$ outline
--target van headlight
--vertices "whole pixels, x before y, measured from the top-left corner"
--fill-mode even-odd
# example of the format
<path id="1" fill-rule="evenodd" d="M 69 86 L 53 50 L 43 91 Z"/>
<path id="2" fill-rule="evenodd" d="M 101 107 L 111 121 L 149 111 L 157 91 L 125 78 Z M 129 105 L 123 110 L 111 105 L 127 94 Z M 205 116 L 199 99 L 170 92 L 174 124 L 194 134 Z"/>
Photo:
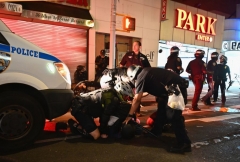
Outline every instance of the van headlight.
<path id="1" fill-rule="evenodd" d="M 54 63 L 54 64 L 56 67 L 61 76 L 70 84 L 71 84 L 70 72 L 69 71 L 68 67 L 63 63 Z"/>

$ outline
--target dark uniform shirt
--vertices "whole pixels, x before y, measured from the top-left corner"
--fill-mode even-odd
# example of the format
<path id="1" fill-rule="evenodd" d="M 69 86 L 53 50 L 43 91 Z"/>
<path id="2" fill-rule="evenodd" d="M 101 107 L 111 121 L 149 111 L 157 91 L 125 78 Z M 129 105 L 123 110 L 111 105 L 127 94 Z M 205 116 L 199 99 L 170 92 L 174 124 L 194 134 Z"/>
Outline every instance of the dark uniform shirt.
<path id="1" fill-rule="evenodd" d="M 230 73 L 230 69 L 229 66 L 222 64 L 217 64 L 215 69 L 214 70 L 214 81 L 217 81 L 217 79 L 226 80 L 227 80 L 227 78 L 226 74 L 229 73 Z"/>
<path id="2" fill-rule="evenodd" d="M 201 59 L 199 58 L 197 58 L 191 61 L 190 62 L 187 67 L 186 70 L 186 71 L 192 75 L 192 77 L 205 74 L 206 72 L 206 66 L 205 62 Z"/>
<path id="3" fill-rule="evenodd" d="M 165 69 L 171 69 L 172 70 L 178 74 L 180 74 L 180 70 L 176 67 L 182 66 L 182 62 L 180 58 L 178 57 L 168 57 L 168 60 L 165 66 Z"/>
<path id="4" fill-rule="evenodd" d="M 97 66 L 96 70 L 98 71 L 102 71 L 101 72 L 105 70 L 109 63 L 109 57 L 105 56 L 103 59 L 101 56 L 97 56 L 95 60 L 95 63 Z"/>
<path id="5" fill-rule="evenodd" d="M 207 71 L 212 72 L 214 72 L 214 68 L 215 68 L 217 64 L 215 60 L 210 60 L 207 65 Z M 213 78 L 213 74 L 209 74 L 208 72 L 207 77 L 208 78 Z"/>
<path id="6" fill-rule="evenodd" d="M 173 84 L 178 84 L 182 83 L 183 79 L 178 75 L 175 73 L 165 69 L 157 68 L 152 68 L 148 67 L 150 68 L 144 68 L 137 77 L 136 84 L 135 82 L 136 90 L 136 94 L 143 92 L 147 92 L 155 96 L 159 97 L 165 94 L 168 94 L 165 88 L 166 84 L 167 86 Z"/>
<path id="7" fill-rule="evenodd" d="M 143 54 L 139 52 L 139 53 L 137 56 L 132 50 L 131 52 L 127 52 L 122 59 L 120 63 L 122 65 L 127 67 L 127 68 L 132 65 L 138 65 L 144 68 L 147 67 L 151 67 L 151 66 L 146 56 Z"/>

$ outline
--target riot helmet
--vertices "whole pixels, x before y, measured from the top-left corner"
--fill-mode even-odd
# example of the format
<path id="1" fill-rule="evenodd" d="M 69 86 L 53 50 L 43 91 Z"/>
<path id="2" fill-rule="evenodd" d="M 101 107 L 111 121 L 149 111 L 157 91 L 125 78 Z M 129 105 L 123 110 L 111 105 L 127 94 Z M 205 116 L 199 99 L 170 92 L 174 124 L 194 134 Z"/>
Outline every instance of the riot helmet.
<path id="1" fill-rule="evenodd" d="M 203 58 L 205 54 L 206 53 L 202 50 L 197 50 L 194 55 L 195 55 L 196 58 Z"/>
<path id="2" fill-rule="evenodd" d="M 141 66 L 135 65 L 131 65 L 127 70 L 127 74 L 131 81 L 136 79 L 137 77 L 137 76 L 142 69 Z"/>
<path id="3" fill-rule="evenodd" d="M 177 53 L 181 50 L 176 46 L 173 46 L 170 50 L 170 52 L 171 54 L 176 53 Z"/>
<path id="4" fill-rule="evenodd" d="M 217 60 L 219 56 L 218 52 L 213 52 L 211 55 L 211 59 L 213 60 Z"/>
<path id="5" fill-rule="evenodd" d="M 130 139 L 134 137 L 135 135 L 135 126 L 129 123 L 127 124 L 125 124 L 123 125 L 121 133 L 123 138 L 126 139 Z"/>
<path id="6" fill-rule="evenodd" d="M 119 83 L 118 81 L 114 87 L 115 90 L 121 94 L 124 95 L 131 97 L 133 97 L 133 91 L 130 85 L 129 84 L 122 81 L 119 81 Z"/>

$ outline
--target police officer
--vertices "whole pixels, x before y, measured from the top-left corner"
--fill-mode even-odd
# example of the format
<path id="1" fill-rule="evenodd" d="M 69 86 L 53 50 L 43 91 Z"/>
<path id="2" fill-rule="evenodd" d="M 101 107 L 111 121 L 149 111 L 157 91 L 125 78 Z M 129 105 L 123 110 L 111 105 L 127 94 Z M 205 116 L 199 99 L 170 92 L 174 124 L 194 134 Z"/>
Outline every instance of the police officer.
<path id="1" fill-rule="evenodd" d="M 100 80 L 98 79 L 102 76 L 102 72 L 106 69 L 109 64 L 109 57 L 105 56 L 105 50 L 101 50 L 100 53 L 100 55 L 96 57 L 95 61 L 96 67 L 96 73 L 94 82 L 95 80 L 96 82 Z"/>
<path id="2" fill-rule="evenodd" d="M 170 70 L 178 74 L 179 75 L 185 70 L 182 67 L 182 62 L 180 57 L 177 56 L 179 56 L 179 52 L 180 50 L 177 46 L 173 46 L 170 50 L 170 56 L 168 58 L 167 62 L 165 66 L 165 69 Z M 185 104 L 187 104 L 187 90 L 188 89 L 179 87 L 181 90 L 184 100 Z"/>
<path id="3" fill-rule="evenodd" d="M 225 106 L 226 99 L 225 92 L 226 87 L 225 82 L 227 81 L 227 77 L 226 74 L 228 74 L 230 82 L 231 82 L 231 80 L 230 69 L 228 65 L 226 65 L 227 63 L 227 57 L 223 55 L 220 58 L 220 64 L 217 64 L 215 69 L 214 70 L 214 76 L 213 81 L 214 79 L 214 102 L 216 102 L 218 97 L 218 90 L 220 85 L 221 90 L 222 106 Z"/>
<path id="4" fill-rule="evenodd" d="M 79 123 L 79 125 L 71 119 L 68 121 L 70 128 L 72 132 L 78 132 L 85 136 L 90 136 L 94 139 L 98 139 L 101 135 L 102 138 L 107 138 L 109 133 L 109 122 L 114 123 L 110 125 L 115 126 L 115 130 L 120 129 L 122 125 L 122 122 L 125 120 L 130 108 L 132 106 L 124 101 L 124 96 L 128 96 L 133 97 L 132 89 L 128 83 L 122 82 L 118 82 L 113 88 L 103 89 L 99 89 L 88 93 L 82 94 L 74 99 L 72 103 L 71 109 L 71 113 Z M 99 130 L 94 121 L 94 118 L 100 117 L 100 125 Z M 114 117 L 115 121 L 110 121 L 112 115 Z"/>
<path id="5" fill-rule="evenodd" d="M 129 66 L 134 65 L 138 65 L 144 68 L 145 67 L 151 67 L 151 66 L 146 56 L 140 52 L 141 44 L 141 42 L 140 41 L 136 41 L 134 42 L 133 43 L 132 50 L 131 52 L 127 52 L 123 57 L 120 63 L 120 67 L 123 67 L 124 66 L 128 68 Z"/>
<path id="6" fill-rule="evenodd" d="M 173 126 L 178 143 L 178 147 L 173 147 L 168 151 L 175 152 L 191 152 L 191 142 L 189 138 L 186 133 L 184 121 L 184 117 L 182 115 L 182 110 L 177 110 L 167 107 L 168 99 L 168 93 L 165 87 L 174 84 L 179 84 L 177 85 L 185 84 L 185 80 L 175 73 L 165 69 L 147 67 L 149 68 L 142 68 L 139 66 L 133 66 L 128 67 L 127 74 L 130 79 L 136 81 L 135 83 L 136 91 L 129 114 L 125 121 L 127 123 L 132 118 L 135 111 L 140 104 L 143 92 L 147 92 L 157 97 L 158 97 L 158 106 L 156 118 L 153 129 L 150 131 L 159 137 L 161 135 L 163 126 L 170 121 Z"/>
<path id="7" fill-rule="evenodd" d="M 214 89 L 213 78 L 214 68 L 216 67 L 219 54 L 217 53 L 219 52 L 213 52 L 211 55 L 211 60 L 208 62 L 207 67 L 207 75 L 208 89 L 208 93 L 201 99 L 205 105 L 213 105 L 210 100 L 210 98 L 213 94 Z"/>
<path id="8" fill-rule="evenodd" d="M 168 58 L 167 62 L 165 66 L 165 69 L 174 71 L 176 73 L 180 75 L 183 71 L 181 58 L 179 57 L 177 56 L 179 56 L 179 52 L 180 50 L 177 46 L 173 46 L 170 50 L 170 56 Z"/>
<path id="9" fill-rule="evenodd" d="M 195 59 L 191 61 L 190 62 L 187 67 L 186 70 L 187 73 L 191 74 L 190 77 L 192 80 L 194 84 L 195 88 L 194 96 L 192 102 L 192 111 L 200 111 L 202 110 L 198 108 L 198 103 L 205 79 L 206 69 L 206 64 L 202 59 L 204 56 L 205 52 L 202 50 L 197 50 L 195 53 Z"/>

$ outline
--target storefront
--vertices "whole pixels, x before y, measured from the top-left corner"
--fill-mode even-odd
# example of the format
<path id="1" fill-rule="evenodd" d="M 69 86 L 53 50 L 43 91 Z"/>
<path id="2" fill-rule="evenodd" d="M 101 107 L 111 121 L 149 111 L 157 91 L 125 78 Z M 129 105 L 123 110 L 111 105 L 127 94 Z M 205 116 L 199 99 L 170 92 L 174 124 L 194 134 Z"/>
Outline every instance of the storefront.
<path id="1" fill-rule="evenodd" d="M 167 58 L 170 54 L 170 48 L 173 46 L 178 46 L 180 49 L 180 56 L 185 70 L 189 62 L 194 59 L 194 54 L 197 49 L 201 49 L 205 51 L 205 58 L 202 59 L 206 62 L 210 59 L 210 54 L 215 51 L 220 52 L 221 48 L 224 27 L 224 23 L 225 17 L 199 9 L 179 3 L 168 0 L 162 0 L 162 7 L 160 27 L 160 37 L 158 55 L 158 67 L 164 67 L 167 61 Z M 185 72 L 180 75 L 187 78 L 188 74 Z"/>
<path id="2" fill-rule="evenodd" d="M 78 65 L 83 65 L 87 67 L 88 57 L 88 30 L 95 25 L 89 11 L 90 6 L 89 1 L 85 1 L 88 3 L 80 4 L 75 4 L 71 1 L 70 5 L 67 0 L 54 3 L 50 2 L 22 2 L 10 3 L 4 2 L 0 3 L 0 19 L 15 33 L 37 45 L 45 50 L 61 59 L 69 68 L 71 75 L 73 81 L 73 75 Z"/>
<path id="3" fill-rule="evenodd" d="M 116 66 L 118 66 L 121 59 L 124 54 L 128 51 L 132 51 L 132 43 L 136 40 L 141 41 L 142 45 L 141 52 L 147 56 L 150 62 L 151 66 L 156 67 L 157 65 L 157 56 L 159 36 L 160 4 L 159 0 L 131 1 L 122 0 L 116 2 L 116 11 L 118 15 L 116 17 L 116 29 L 123 29 L 123 16 L 119 15 L 126 15 L 135 18 L 136 21 L 135 30 L 130 32 L 116 31 L 116 50 L 115 54 L 116 62 Z M 111 6 L 112 0 L 106 0 L 102 1 L 96 0 L 91 2 L 91 7 L 90 12 L 93 17 L 96 24 L 93 28 L 89 30 L 89 79 L 94 81 L 95 75 L 95 58 L 99 53 L 101 49 L 106 49 L 108 53 L 110 39 L 109 38 L 110 34 L 111 14 Z"/>
<path id="4" fill-rule="evenodd" d="M 240 20 L 239 18 L 237 19 L 227 19 L 225 20 L 224 33 L 222 45 L 222 53 L 226 56 L 228 57 L 228 64 L 230 68 L 232 76 L 232 78 L 237 74 L 239 78 L 240 72 L 240 65 L 238 60 L 240 60 L 240 28 L 239 23 L 240 25 Z"/>

